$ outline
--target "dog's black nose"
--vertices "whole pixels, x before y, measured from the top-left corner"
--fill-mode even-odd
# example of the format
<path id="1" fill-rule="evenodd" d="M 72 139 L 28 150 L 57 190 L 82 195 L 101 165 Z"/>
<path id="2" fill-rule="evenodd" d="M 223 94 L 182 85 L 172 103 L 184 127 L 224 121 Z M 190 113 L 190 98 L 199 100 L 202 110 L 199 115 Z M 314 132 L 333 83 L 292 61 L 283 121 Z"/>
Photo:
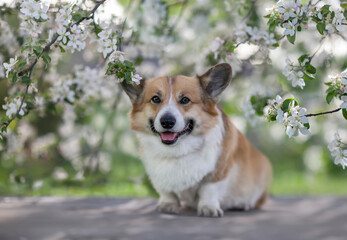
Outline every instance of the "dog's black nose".
<path id="1" fill-rule="evenodd" d="M 176 119 L 170 114 L 165 114 L 161 117 L 160 122 L 163 128 L 167 129 L 171 129 L 175 124 L 176 123 Z"/>

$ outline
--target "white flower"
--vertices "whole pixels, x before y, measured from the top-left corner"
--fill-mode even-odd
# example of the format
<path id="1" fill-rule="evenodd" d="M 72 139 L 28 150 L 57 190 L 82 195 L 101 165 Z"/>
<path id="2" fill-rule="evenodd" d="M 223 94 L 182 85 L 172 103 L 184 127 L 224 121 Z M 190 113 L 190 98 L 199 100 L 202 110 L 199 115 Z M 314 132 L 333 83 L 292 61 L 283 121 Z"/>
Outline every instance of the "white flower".
<path id="1" fill-rule="evenodd" d="M 75 50 L 80 51 L 84 49 L 86 45 L 85 41 L 86 37 L 82 31 L 81 30 L 81 29 L 74 26 L 71 30 L 72 33 L 69 36 L 69 41 L 67 45 L 71 50 L 72 54 Z"/>
<path id="2" fill-rule="evenodd" d="M 302 90 L 305 85 L 304 78 L 303 80 L 303 75 L 304 75 L 302 71 L 300 71 L 294 74 L 287 78 L 289 79 L 287 80 L 291 80 L 292 82 L 292 86 L 295 87 L 299 86 Z"/>
<path id="3" fill-rule="evenodd" d="M 24 113 L 24 108 L 25 110 L 27 104 L 24 101 L 19 113 L 18 111 L 20 107 L 22 100 L 20 97 L 16 97 L 16 98 L 6 104 L 2 106 L 5 111 L 6 109 L 6 115 L 9 119 L 10 118 L 16 114 L 18 112 L 19 115 L 23 116 L 25 112 Z"/>
<path id="4" fill-rule="evenodd" d="M 97 41 L 100 43 L 98 48 L 97 50 L 98 52 L 102 52 L 105 59 L 107 56 L 107 55 L 113 51 L 113 48 L 111 46 L 111 40 L 107 39 L 105 40 Z"/>
<path id="5" fill-rule="evenodd" d="M 287 35 L 293 36 L 295 33 L 295 29 L 296 29 L 295 25 L 297 24 L 297 20 L 296 18 L 291 21 L 287 21 L 289 22 L 283 24 L 283 25 L 286 29 L 285 28 L 284 35 L 288 36 Z"/>
<path id="6" fill-rule="evenodd" d="M 35 102 L 36 106 L 40 108 L 43 107 L 44 107 L 44 98 L 40 96 L 35 96 Z"/>
<path id="7" fill-rule="evenodd" d="M 341 9 L 338 9 L 340 10 L 334 11 L 335 15 L 333 19 L 331 20 L 331 16 L 330 14 L 328 15 L 327 20 L 328 24 L 326 24 L 326 28 L 325 29 L 329 32 L 327 33 L 342 32 L 344 29 L 342 25 L 342 22 L 345 18 Z M 330 23 L 330 19 L 331 21 Z"/>
<path id="8" fill-rule="evenodd" d="M 343 109 L 347 110 L 347 96 L 345 95 L 341 97 L 341 99 L 343 102 L 340 106 L 341 109 Z"/>
<path id="9" fill-rule="evenodd" d="M 294 12 L 293 12 L 296 7 L 296 4 L 292 1 L 285 2 L 279 1 L 278 4 L 279 4 L 278 11 L 279 13 L 283 14 L 283 18 L 284 20 L 288 20 L 290 17 L 294 17 L 296 16 Z"/>
<path id="10" fill-rule="evenodd" d="M 284 113 L 282 109 L 277 109 L 277 113 L 276 120 L 281 123 L 285 122 L 284 121 Z"/>
<path id="11" fill-rule="evenodd" d="M 41 8 L 40 3 L 33 0 L 27 0 L 22 3 L 20 11 L 27 17 L 32 18 L 39 19 L 40 17 L 39 11 Z"/>
<path id="12" fill-rule="evenodd" d="M 6 78 L 8 78 L 8 75 L 10 71 L 11 71 L 13 66 L 18 62 L 17 57 L 16 55 L 15 58 L 10 58 L 10 62 L 8 63 L 3 63 L 3 67 L 6 69 Z"/>
<path id="13" fill-rule="evenodd" d="M 68 26 L 72 18 L 72 4 L 67 4 L 63 6 L 62 6 L 58 13 L 57 13 L 55 21 L 58 25 L 58 29 L 63 28 Z"/>
<path id="14" fill-rule="evenodd" d="M 75 100 L 75 93 L 71 88 L 74 83 L 74 81 L 70 79 L 58 79 L 51 88 L 52 96 L 54 102 L 57 102 L 62 101 L 65 99 L 66 99 L 70 102 L 74 102 Z"/>
<path id="15" fill-rule="evenodd" d="M 48 18 L 47 14 L 48 8 L 49 10 L 49 5 L 45 4 L 42 4 L 41 7 L 38 12 L 40 17 L 42 18 L 40 19 L 46 20 Z"/>
<path id="16" fill-rule="evenodd" d="M 334 135 L 334 138 L 332 142 L 328 145 L 328 149 L 330 150 L 331 154 L 334 158 L 334 162 L 337 166 L 338 165 L 340 164 L 343 168 L 344 169 L 347 165 L 347 150 L 342 148 L 343 144 L 339 135 L 337 131 Z"/>
<path id="17" fill-rule="evenodd" d="M 134 75 L 131 71 L 131 78 L 133 82 L 135 82 L 136 85 L 139 85 L 140 84 L 140 80 L 143 78 L 138 74 L 136 74 Z"/>
<path id="18" fill-rule="evenodd" d="M 118 51 L 113 51 L 109 57 L 109 59 L 112 63 L 113 62 L 117 61 L 124 62 L 125 58 L 124 60 L 124 52 Z"/>
<path id="19" fill-rule="evenodd" d="M 112 32 L 111 28 L 110 30 L 105 30 L 101 31 L 98 35 L 99 36 L 101 40 L 105 40 L 110 38 Z"/>
<path id="20" fill-rule="evenodd" d="M 59 34 L 59 38 L 58 36 L 57 41 L 61 41 L 62 39 L 63 44 L 66 44 L 67 40 L 67 38 L 70 34 L 71 33 L 65 30 L 67 29 L 63 28 L 61 29 L 60 29 L 56 32 Z"/>

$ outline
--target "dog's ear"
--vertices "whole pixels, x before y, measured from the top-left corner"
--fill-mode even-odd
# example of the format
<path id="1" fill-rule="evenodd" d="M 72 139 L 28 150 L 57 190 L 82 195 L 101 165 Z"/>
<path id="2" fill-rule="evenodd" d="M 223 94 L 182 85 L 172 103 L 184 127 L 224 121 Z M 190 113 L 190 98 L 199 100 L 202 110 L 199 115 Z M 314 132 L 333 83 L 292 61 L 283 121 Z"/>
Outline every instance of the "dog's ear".
<path id="1" fill-rule="evenodd" d="M 122 88 L 129 97 L 132 103 L 135 103 L 136 101 L 139 97 L 143 91 L 145 83 L 145 81 L 143 78 L 138 85 L 133 82 L 127 84 L 125 80 L 121 82 L 121 86 Z"/>
<path id="2" fill-rule="evenodd" d="M 225 63 L 221 63 L 216 65 L 212 67 L 206 72 L 202 75 L 198 77 L 200 81 L 202 87 L 208 95 L 209 96 L 215 101 L 219 101 L 219 96 L 223 91 L 229 84 L 231 80 L 232 70 L 231 66 L 229 64 Z"/>

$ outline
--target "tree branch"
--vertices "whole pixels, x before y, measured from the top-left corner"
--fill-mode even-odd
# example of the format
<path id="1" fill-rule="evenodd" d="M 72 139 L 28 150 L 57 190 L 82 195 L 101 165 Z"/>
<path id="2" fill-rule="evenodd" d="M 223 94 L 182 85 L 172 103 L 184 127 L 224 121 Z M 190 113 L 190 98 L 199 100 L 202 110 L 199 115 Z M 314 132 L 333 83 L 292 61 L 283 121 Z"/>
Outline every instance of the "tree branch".
<path id="1" fill-rule="evenodd" d="M 32 72 L 38 61 L 44 52 L 48 52 L 49 51 L 51 46 L 56 42 L 59 36 L 57 33 L 56 35 L 43 49 L 40 53 L 35 59 L 31 65 L 30 65 L 25 69 L 18 73 L 18 76 L 22 76 L 28 72 L 30 72 L 29 73 L 28 77 L 31 78 Z M 20 111 L 21 111 L 23 105 L 28 92 L 29 88 L 30 85 L 27 85 L 19 107 L 15 115 L 10 119 L 6 122 L 1 124 L 0 128 L 5 127 L 3 126 L 8 127 L 13 120 L 18 116 Z M 72 24 L 66 31 L 69 31 L 71 27 L 75 25 L 79 25 L 83 20 L 89 19 L 93 17 L 95 12 L 106 0 L 100 0 L 95 6 L 89 13 L 87 17 L 82 18 L 78 21 Z"/>
<path id="2" fill-rule="evenodd" d="M 337 109 L 329 111 L 318 113 L 312 114 L 308 114 L 304 115 L 307 117 L 310 117 L 322 115 L 329 114 L 337 112 L 341 110 L 341 108 L 337 108 Z"/>

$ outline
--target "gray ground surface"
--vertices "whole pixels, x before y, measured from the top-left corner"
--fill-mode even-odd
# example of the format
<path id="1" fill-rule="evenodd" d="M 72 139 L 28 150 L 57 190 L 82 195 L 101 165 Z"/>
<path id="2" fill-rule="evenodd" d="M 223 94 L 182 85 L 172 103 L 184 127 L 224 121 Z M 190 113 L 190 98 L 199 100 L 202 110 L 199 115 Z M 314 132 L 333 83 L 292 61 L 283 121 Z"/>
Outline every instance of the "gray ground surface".
<path id="1" fill-rule="evenodd" d="M 246 212 L 237 211 L 227 212 L 223 218 L 204 218 L 196 217 L 194 212 L 186 211 L 180 215 L 170 215 L 160 214 L 154 211 L 156 200 L 141 198 L 124 199 L 120 198 L 86 198 L 54 197 L 10 198 L 0 198 L 0 240 L 38 240 L 42 239 L 49 240 L 68 240 L 72 239 L 85 240 L 102 240 L 115 239 L 119 240 L 134 239 L 144 240 L 151 239 L 158 239 L 171 240 L 176 239 L 203 240 L 211 239 L 222 240 L 231 239 L 262 240 L 289 239 L 293 240 L 308 239 L 347 240 L 347 198 L 320 197 L 316 198 L 272 198 L 262 210 Z"/>

